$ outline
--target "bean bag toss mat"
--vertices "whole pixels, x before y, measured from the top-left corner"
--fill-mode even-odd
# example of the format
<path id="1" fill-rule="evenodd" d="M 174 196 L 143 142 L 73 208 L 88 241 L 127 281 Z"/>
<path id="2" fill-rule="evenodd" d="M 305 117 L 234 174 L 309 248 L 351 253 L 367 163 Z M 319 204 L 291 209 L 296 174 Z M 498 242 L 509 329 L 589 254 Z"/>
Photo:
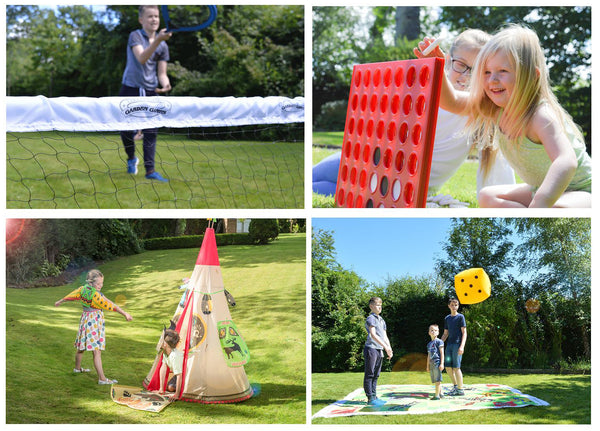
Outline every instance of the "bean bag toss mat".
<path id="1" fill-rule="evenodd" d="M 434 385 L 382 385 L 377 388 L 378 398 L 386 402 L 384 405 L 376 407 L 367 405 L 367 399 L 362 388 L 355 390 L 344 398 L 324 408 L 315 414 L 312 418 L 331 418 L 344 416 L 363 415 L 423 414 L 432 414 L 455 411 L 535 406 L 549 406 L 549 403 L 530 395 L 524 394 L 518 390 L 505 385 L 491 384 L 477 384 L 464 387 L 465 396 L 446 396 L 439 400 L 430 400 L 434 393 Z M 445 387 L 444 393 L 451 388 Z"/>
<path id="2" fill-rule="evenodd" d="M 142 388 L 118 385 L 112 385 L 111 392 L 111 396 L 113 401 L 119 404 L 127 406 L 133 409 L 157 413 L 161 411 L 174 401 L 167 395 L 161 395 L 157 393 L 146 390 Z"/>

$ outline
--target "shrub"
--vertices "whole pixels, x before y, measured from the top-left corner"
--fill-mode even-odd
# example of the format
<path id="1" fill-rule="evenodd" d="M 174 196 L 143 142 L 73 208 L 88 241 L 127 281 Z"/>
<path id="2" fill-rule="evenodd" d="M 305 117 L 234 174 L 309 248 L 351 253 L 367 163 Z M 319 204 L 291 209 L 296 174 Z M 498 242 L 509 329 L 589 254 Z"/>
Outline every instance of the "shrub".
<path id="1" fill-rule="evenodd" d="M 144 248 L 147 250 L 162 250 L 169 249 L 192 248 L 198 248 L 201 246 L 203 239 L 203 235 L 189 235 L 185 236 L 170 237 L 156 238 L 152 238 L 144 240 Z M 253 244 L 248 233 L 237 233 L 235 234 L 221 234 L 215 235 L 217 246 L 231 245 L 246 245 Z"/>
<path id="2" fill-rule="evenodd" d="M 252 243 L 262 244 L 266 244 L 271 241 L 278 237 L 279 230 L 277 220 L 273 219 L 252 219 L 249 226 L 249 235 Z"/>
<path id="3" fill-rule="evenodd" d="M 322 130 L 333 131 L 344 130 L 348 105 L 348 100 L 339 100 L 325 103 L 321 108 L 321 112 L 317 117 L 315 123 L 315 128 Z"/>

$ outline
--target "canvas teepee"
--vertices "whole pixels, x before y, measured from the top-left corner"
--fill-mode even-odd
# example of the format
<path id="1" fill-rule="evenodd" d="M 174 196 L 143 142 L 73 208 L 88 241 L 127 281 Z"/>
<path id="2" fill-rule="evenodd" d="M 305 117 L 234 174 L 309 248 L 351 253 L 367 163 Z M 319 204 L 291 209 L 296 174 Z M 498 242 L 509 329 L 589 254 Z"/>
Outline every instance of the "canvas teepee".
<path id="1" fill-rule="evenodd" d="M 177 349 L 184 352 L 183 381 L 181 400 L 205 403 L 229 403 L 242 401 L 251 397 L 253 392 L 243 366 L 249 360 L 249 352 L 230 315 L 228 303 L 234 304 L 231 295 L 225 290 L 217 252 L 215 235 L 213 228 L 208 228 L 205 233 L 202 245 L 192 274 L 172 320 L 181 337 Z M 159 371 L 162 364 L 162 353 L 159 352 L 149 373 L 144 381 L 144 387 L 149 390 L 159 390 Z M 163 340 L 162 335 L 157 348 L 161 348 Z"/>

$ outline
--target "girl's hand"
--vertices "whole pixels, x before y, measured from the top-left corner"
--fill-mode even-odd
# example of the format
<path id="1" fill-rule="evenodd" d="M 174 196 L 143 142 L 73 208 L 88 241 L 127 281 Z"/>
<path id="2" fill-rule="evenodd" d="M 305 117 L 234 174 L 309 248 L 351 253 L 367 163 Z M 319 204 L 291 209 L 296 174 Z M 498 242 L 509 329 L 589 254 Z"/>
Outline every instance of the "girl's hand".
<path id="1" fill-rule="evenodd" d="M 425 37 L 423 41 L 419 42 L 418 47 L 413 49 L 413 51 L 416 57 L 419 58 L 437 57 L 446 58 L 444 53 L 439 46 L 439 42 L 443 39 L 440 38 L 436 39 Z M 434 48 L 430 48 L 431 45 Z"/>
<path id="2" fill-rule="evenodd" d="M 60 306 L 63 302 L 62 298 L 61 300 L 56 301 L 54 305 L 56 307 Z"/>
<path id="3" fill-rule="evenodd" d="M 124 317 L 125 317 L 127 321 L 131 321 L 132 320 L 132 316 L 129 313 L 125 312 L 124 313 Z"/>

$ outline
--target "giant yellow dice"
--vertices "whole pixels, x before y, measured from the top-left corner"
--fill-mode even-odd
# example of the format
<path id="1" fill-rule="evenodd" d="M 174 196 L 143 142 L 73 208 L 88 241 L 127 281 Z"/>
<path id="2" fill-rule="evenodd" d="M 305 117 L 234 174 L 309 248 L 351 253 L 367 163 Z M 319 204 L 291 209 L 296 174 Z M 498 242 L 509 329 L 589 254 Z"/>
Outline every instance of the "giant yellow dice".
<path id="1" fill-rule="evenodd" d="M 482 268 L 472 268 L 461 272 L 455 276 L 455 289 L 457 297 L 462 304 L 473 304 L 481 302 L 488 298 L 491 293 L 491 283 L 489 277 Z"/>

